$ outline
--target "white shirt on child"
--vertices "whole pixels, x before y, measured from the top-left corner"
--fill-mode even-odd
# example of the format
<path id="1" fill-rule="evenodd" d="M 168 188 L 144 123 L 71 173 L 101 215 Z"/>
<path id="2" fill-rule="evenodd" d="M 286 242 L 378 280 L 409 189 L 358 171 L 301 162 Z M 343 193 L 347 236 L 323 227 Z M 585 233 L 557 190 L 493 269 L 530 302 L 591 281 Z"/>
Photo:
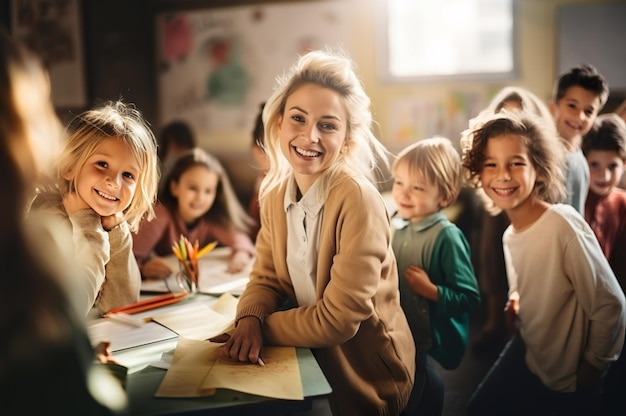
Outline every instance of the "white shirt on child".
<path id="1" fill-rule="evenodd" d="M 601 371 L 618 358 L 623 345 L 626 317 L 624 295 L 591 229 L 580 214 L 571 205 L 555 204 L 550 207 L 533 225 L 517 233 L 510 225 L 502 236 L 510 291 L 519 291 L 519 317 L 521 325 L 520 334 L 526 345 L 526 361 L 528 368 L 540 378 L 546 387 L 556 391 L 570 392 L 576 390 L 577 370 L 582 357 Z"/>

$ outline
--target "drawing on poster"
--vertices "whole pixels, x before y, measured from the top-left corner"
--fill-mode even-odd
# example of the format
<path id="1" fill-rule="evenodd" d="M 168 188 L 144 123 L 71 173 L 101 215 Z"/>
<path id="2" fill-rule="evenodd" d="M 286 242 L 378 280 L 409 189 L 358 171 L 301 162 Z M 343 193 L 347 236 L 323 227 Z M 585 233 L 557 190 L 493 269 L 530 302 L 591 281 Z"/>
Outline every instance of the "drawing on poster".
<path id="1" fill-rule="evenodd" d="M 346 2 L 326 1 L 245 6 L 161 13 L 156 16 L 158 55 L 159 120 L 162 125 L 174 119 L 187 119 L 197 132 L 245 128 L 253 125 L 259 103 L 265 101 L 272 91 L 276 77 L 289 68 L 296 60 L 298 55 L 313 49 L 340 47 L 349 52 Z"/>

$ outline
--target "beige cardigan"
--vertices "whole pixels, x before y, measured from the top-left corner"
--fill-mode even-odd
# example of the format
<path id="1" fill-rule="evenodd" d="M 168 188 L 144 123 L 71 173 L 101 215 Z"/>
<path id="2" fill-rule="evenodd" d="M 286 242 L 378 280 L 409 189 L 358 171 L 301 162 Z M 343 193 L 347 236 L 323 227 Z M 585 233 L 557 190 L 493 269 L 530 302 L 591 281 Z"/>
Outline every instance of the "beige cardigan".
<path id="1" fill-rule="evenodd" d="M 275 191 L 261 202 L 261 229 L 257 239 L 257 255 L 251 275 L 251 279 L 238 304 L 237 319 L 252 315 L 262 320 L 265 345 L 311 347 L 334 392 L 331 402 L 334 415 L 397 415 L 404 409 L 412 388 L 415 368 L 415 349 L 413 339 L 399 300 L 397 267 L 390 243 L 390 226 L 385 204 L 377 189 L 366 180 L 356 180 L 346 176 L 330 193 L 324 205 L 319 248 L 316 291 L 317 301 L 316 305 L 278 310 L 286 298 L 293 305 L 297 305 L 286 262 L 287 229 L 284 202 L 285 187 Z"/>

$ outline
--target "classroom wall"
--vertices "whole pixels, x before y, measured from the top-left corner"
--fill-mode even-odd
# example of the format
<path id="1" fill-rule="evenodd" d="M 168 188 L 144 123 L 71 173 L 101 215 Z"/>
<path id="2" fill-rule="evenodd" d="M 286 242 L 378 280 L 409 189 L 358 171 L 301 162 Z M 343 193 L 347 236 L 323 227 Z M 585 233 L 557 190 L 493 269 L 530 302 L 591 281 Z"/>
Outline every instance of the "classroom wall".
<path id="1" fill-rule="evenodd" d="M 475 93 L 482 96 L 487 100 L 492 94 L 503 86 L 512 84 L 524 87 L 548 101 L 557 71 L 557 16 L 558 6 L 587 3 L 616 3 L 624 1 L 578 0 L 519 0 L 517 6 L 518 18 L 517 37 L 518 68 L 516 77 L 508 81 L 463 83 L 457 82 L 442 82 L 386 84 L 380 81 L 377 74 L 376 37 L 377 11 L 382 0 L 343 0 L 350 3 L 350 29 L 353 41 L 351 55 L 357 63 L 366 89 L 372 100 L 374 116 L 379 125 L 379 136 L 393 153 L 400 149 L 395 143 L 391 143 L 386 139 L 390 125 L 390 109 L 394 101 L 404 98 L 415 98 L 445 102 L 453 92 Z M 233 131 L 216 141 L 208 135 L 202 137 L 206 146 L 214 151 L 223 155 L 228 164 L 239 162 L 239 173 L 234 173 L 236 183 L 245 183 L 244 187 L 251 186 L 253 179 L 242 167 L 252 162 L 248 155 L 249 137 L 249 128 L 241 131 Z M 597 45 L 607 48 L 607 53 L 611 53 L 612 45 Z M 621 45 L 621 40 L 616 39 L 616 45 Z"/>
<path id="2" fill-rule="evenodd" d="M 394 84 L 380 82 L 377 72 L 376 30 L 377 14 L 383 0 L 341 0 L 348 3 L 349 16 L 347 20 L 351 36 L 351 55 L 356 62 L 367 91 L 372 100 L 374 116 L 379 126 L 379 137 L 394 153 L 402 143 L 389 141 L 392 119 L 391 109 L 397 100 L 410 99 L 438 102 L 448 102 L 452 93 L 475 94 L 486 100 L 502 86 L 512 84 L 525 87 L 547 100 L 557 71 L 557 11 L 560 6 L 587 3 L 624 3 L 624 0 L 517 0 L 518 23 L 517 34 L 518 71 L 516 77 L 507 81 L 462 83 L 457 82 L 400 83 Z M 159 128 L 154 16 L 160 11 L 190 8 L 217 7 L 263 3 L 262 0 L 230 0 L 226 1 L 188 0 L 152 0 L 148 1 L 130 0 L 81 0 L 82 7 L 86 73 L 90 106 L 107 99 L 123 97 L 128 101 L 136 103 L 158 134 Z M 221 133 L 219 138 L 211 137 L 209 132 L 197 131 L 200 144 L 223 160 L 243 201 L 249 198 L 256 174 L 250 153 L 250 126 Z M 0 24 L 10 27 L 8 1 L 0 9 Z M 597 45 L 609 54 L 622 47 L 620 39 L 615 39 L 615 45 Z M 61 109 L 60 113 L 65 120 L 83 109 Z"/>
<path id="3" fill-rule="evenodd" d="M 357 63 L 366 89 L 372 100 L 374 115 L 380 126 L 381 140 L 385 142 L 385 134 L 389 128 L 390 118 L 388 110 L 394 101 L 402 98 L 418 97 L 425 100 L 445 101 L 451 92 L 458 91 L 482 94 L 487 98 L 502 86 L 513 84 L 525 87 L 534 92 L 541 98 L 548 99 L 557 70 L 557 31 L 556 22 L 558 6 L 581 3 L 616 3 L 620 1 L 582 0 L 519 0 L 517 6 L 518 15 L 517 37 L 518 69 L 516 77 L 507 81 L 465 83 L 457 82 L 402 83 L 394 84 L 383 83 L 378 79 L 376 57 L 376 11 L 380 6 L 381 0 L 343 0 L 350 4 L 350 28 L 352 35 L 351 55 Z M 234 150 L 247 146 L 249 133 L 243 130 L 231 132 L 232 136 L 211 144 L 217 150 Z M 597 45 L 607 48 L 609 54 L 612 45 Z"/>
<path id="4" fill-rule="evenodd" d="M 403 97 L 416 97 L 440 101 L 444 101 L 451 92 L 456 91 L 476 92 L 489 98 L 495 91 L 506 85 L 515 84 L 526 88 L 548 101 L 557 71 L 557 11 L 559 6 L 583 3 L 611 3 L 606 1 L 592 0 L 519 0 L 517 9 L 519 14 L 517 30 L 518 50 L 518 75 L 513 79 L 507 81 L 487 82 L 481 83 L 431 82 L 420 84 L 384 84 L 379 82 L 376 71 L 376 54 L 372 45 L 376 45 L 375 33 L 371 29 L 376 23 L 375 9 L 380 0 L 366 0 L 370 7 L 356 7 L 357 3 L 361 4 L 362 0 L 348 0 L 356 5 L 352 8 L 353 16 L 353 33 L 359 42 L 354 45 L 354 57 L 359 63 L 365 84 L 374 106 L 375 117 L 379 122 L 385 141 L 385 132 L 389 129 L 390 117 L 388 110 L 394 100 Z M 615 45 L 598 45 L 598 48 L 606 48 L 608 54 L 614 53 L 614 48 L 623 48 L 623 40 L 615 39 Z M 593 38 L 593 32 L 588 35 Z"/>

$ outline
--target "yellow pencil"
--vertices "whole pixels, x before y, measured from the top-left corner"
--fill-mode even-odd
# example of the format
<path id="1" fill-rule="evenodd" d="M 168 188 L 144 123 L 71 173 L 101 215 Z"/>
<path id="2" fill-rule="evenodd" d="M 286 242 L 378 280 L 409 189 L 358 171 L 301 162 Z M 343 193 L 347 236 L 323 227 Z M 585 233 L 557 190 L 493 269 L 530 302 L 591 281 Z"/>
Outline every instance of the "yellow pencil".
<path id="1" fill-rule="evenodd" d="M 176 257 L 179 261 L 184 262 L 184 260 L 178 248 L 179 247 L 173 246 L 173 252 Z"/>
<path id="2" fill-rule="evenodd" d="M 199 258 L 205 255 L 211 251 L 217 246 L 218 242 L 216 241 L 209 243 L 199 250 L 197 254 L 197 258 Z"/>

